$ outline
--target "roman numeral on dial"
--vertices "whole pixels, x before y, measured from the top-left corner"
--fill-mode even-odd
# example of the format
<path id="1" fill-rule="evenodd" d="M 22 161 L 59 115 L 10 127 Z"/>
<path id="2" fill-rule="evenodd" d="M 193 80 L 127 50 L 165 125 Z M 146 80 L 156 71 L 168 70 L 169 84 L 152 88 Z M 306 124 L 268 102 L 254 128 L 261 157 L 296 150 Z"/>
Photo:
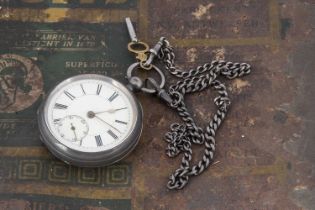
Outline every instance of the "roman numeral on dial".
<path id="1" fill-rule="evenodd" d="M 99 95 L 100 95 L 101 89 L 102 89 L 102 85 L 98 85 L 97 88 L 96 94 Z"/>
<path id="2" fill-rule="evenodd" d="M 58 119 L 54 119 L 53 122 L 57 124 L 58 123 L 62 120 L 59 118 Z"/>
<path id="3" fill-rule="evenodd" d="M 113 100 L 119 96 L 119 94 L 115 91 L 108 99 L 108 101 L 112 102 Z"/>
<path id="4" fill-rule="evenodd" d="M 97 146 L 103 146 L 103 144 L 102 139 L 100 135 L 96 135 L 98 136 L 95 136 L 95 138 Z"/>
<path id="5" fill-rule="evenodd" d="M 118 140 L 118 136 L 114 133 L 112 132 L 114 131 L 108 130 L 107 133 L 116 140 L 117 138 Z"/>
<path id="6" fill-rule="evenodd" d="M 54 107 L 56 109 L 66 109 L 69 107 L 67 106 L 62 104 L 56 103 Z"/>
<path id="7" fill-rule="evenodd" d="M 80 84 L 81 89 L 84 95 L 86 95 L 86 93 L 84 89 L 82 84 Z"/>
<path id="8" fill-rule="evenodd" d="M 72 100 L 74 100 L 76 97 L 72 95 L 72 94 L 67 91 L 64 91 L 64 94 Z"/>
<path id="9" fill-rule="evenodd" d="M 127 122 L 122 121 L 118 120 L 115 120 L 116 123 L 124 124 L 127 125 Z"/>

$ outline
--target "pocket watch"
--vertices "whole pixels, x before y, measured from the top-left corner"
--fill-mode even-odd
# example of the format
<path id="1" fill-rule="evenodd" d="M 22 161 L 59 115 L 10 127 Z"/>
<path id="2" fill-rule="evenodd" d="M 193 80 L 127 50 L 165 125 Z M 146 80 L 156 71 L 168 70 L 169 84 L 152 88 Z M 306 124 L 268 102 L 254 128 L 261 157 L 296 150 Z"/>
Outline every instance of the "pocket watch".
<path id="1" fill-rule="evenodd" d="M 172 47 L 166 38 L 162 37 L 151 50 L 147 44 L 138 40 L 130 19 L 126 18 L 127 27 L 131 40 L 127 49 L 136 55 L 137 62 L 128 67 L 126 77 L 129 81 L 126 86 L 112 78 L 100 75 L 87 74 L 72 77 L 58 84 L 50 93 L 41 106 L 38 113 L 39 128 L 42 140 L 53 154 L 67 163 L 79 166 L 97 166 L 108 165 L 120 160 L 133 150 L 139 140 L 142 128 L 142 110 L 140 104 L 132 92 L 140 91 L 156 95 L 178 114 L 183 122 L 171 124 L 170 131 L 166 133 L 165 138 L 168 144 L 166 154 L 172 158 L 184 152 L 180 167 L 171 174 L 167 185 L 168 189 L 181 189 L 187 185 L 190 177 L 197 176 L 210 166 L 214 159 L 216 144 L 215 137 L 218 130 L 226 116 L 230 103 L 226 86 L 219 81 L 219 77 L 225 77 L 231 79 L 248 75 L 251 71 L 251 66 L 246 63 L 237 63 L 215 60 L 188 71 L 181 70 L 175 66 L 175 54 Z M 185 102 L 185 94 L 200 92 L 207 88 L 213 88 L 218 94 L 214 100 L 217 110 L 204 129 L 197 125 Z M 156 58 L 171 75 L 175 76 L 180 79 L 166 90 L 164 88 L 166 80 L 164 73 L 152 63 Z M 192 144 L 204 145 L 204 153 L 202 157 L 196 164 L 192 164 Z M 136 70 L 157 73 L 160 78 L 159 82 L 147 74 L 147 78 L 143 80 L 134 75 Z"/>
<path id="2" fill-rule="evenodd" d="M 93 167 L 109 165 L 120 160 L 133 150 L 139 140 L 142 129 L 142 121 L 143 115 L 141 106 L 138 100 L 134 96 L 133 92 L 140 90 L 149 93 L 155 93 L 158 88 L 161 98 L 170 100 L 162 90 L 165 84 L 165 77 L 162 71 L 154 65 L 150 63 L 150 67 L 160 75 L 161 79 L 160 85 L 154 84 L 154 89 L 147 86 L 139 77 L 133 76 L 134 72 L 138 69 L 143 69 L 141 61 L 130 65 L 127 71 L 128 84 L 124 85 L 113 78 L 105 76 L 93 74 L 83 74 L 69 78 L 58 84 L 48 95 L 41 105 L 38 111 L 38 122 L 40 134 L 40 138 L 50 151 L 58 158 L 69 164 L 84 167 Z M 142 59 L 146 59 L 146 53 L 150 47 L 146 43 L 140 42 L 134 42 L 133 39 L 128 45 L 128 49 L 132 52 L 137 54 L 137 58 Z M 128 29 L 135 33 L 132 27 L 130 19 L 126 19 L 127 23 Z M 134 39 L 135 35 L 130 34 Z"/>
<path id="3" fill-rule="evenodd" d="M 79 166 L 99 166 L 111 164 L 121 159 L 129 153 L 136 145 L 139 139 L 142 128 L 142 109 L 140 104 L 133 94 L 122 84 L 112 78 L 100 75 L 90 74 L 85 74 L 72 77 L 63 81 L 59 84 L 50 92 L 38 111 L 38 119 L 40 132 L 42 141 L 55 156 L 67 163 Z"/>

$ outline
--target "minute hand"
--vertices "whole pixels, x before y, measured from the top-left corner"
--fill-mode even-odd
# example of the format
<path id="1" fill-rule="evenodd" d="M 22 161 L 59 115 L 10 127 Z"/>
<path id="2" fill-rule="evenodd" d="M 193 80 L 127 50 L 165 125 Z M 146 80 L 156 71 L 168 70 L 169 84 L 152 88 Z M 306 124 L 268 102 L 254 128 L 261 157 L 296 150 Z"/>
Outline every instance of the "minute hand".
<path id="1" fill-rule="evenodd" d="M 94 117 L 96 118 L 109 126 L 114 129 L 118 132 L 121 133 L 118 129 L 108 123 L 99 117 L 97 116 Z"/>
<path id="2" fill-rule="evenodd" d="M 109 113 L 113 113 L 120 110 L 126 109 L 128 107 L 122 107 L 124 108 L 112 109 L 107 110 L 103 111 L 93 113 L 95 114 L 99 114 L 107 112 Z"/>

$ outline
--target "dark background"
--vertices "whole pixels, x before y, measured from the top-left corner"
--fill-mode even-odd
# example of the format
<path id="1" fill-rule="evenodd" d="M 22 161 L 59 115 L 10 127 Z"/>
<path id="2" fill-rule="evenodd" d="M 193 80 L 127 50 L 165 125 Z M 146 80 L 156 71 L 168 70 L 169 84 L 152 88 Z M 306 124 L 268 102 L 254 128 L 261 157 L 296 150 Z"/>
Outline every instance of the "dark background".
<path id="1" fill-rule="evenodd" d="M 0 12 L 0 54 L 16 54 L 33 60 L 40 70 L 43 86 L 40 96 L 34 97 L 32 106 L 21 110 L 9 111 L 5 109 L 0 110 L 0 209 L 37 209 L 138 210 L 212 210 L 216 209 L 283 210 L 315 209 L 315 131 L 315 96 L 315 62 L 314 58 L 315 2 L 311 0 L 220 0 L 206 1 L 134 0 L 78 1 L 44 0 L 39 3 L 32 3 L 25 1 L 8 1 L 2 0 Z M 232 102 L 231 109 L 217 136 L 217 149 L 214 164 L 200 176 L 191 178 L 189 185 L 181 191 L 169 191 L 165 186 L 171 173 L 179 166 L 180 158 L 170 159 L 165 155 L 166 142 L 162 139 L 171 122 L 179 121 L 178 116 L 156 98 L 142 94 L 137 94 L 144 110 L 144 128 L 140 143 L 132 154 L 122 162 L 109 167 L 90 169 L 79 168 L 66 165 L 52 157 L 39 140 L 36 121 L 36 111 L 46 92 L 63 79 L 73 75 L 85 73 L 96 73 L 109 75 L 123 82 L 126 69 L 134 60 L 126 47 L 129 39 L 124 22 L 125 16 L 130 16 L 137 26 L 138 37 L 152 45 L 162 36 L 167 37 L 174 46 L 178 65 L 187 70 L 215 59 L 223 59 L 234 62 L 246 62 L 252 65 L 252 74 L 235 80 L 223 80 L 228 88 Z M 210 90 L 188 96 L 186 102 L 199 123 L 206 123 L 215 111 L 213 101 L 215 94 Z M 59 41 L 56 45 L 50 43 L 54 34 L 60 35 L 65 34 L 78 44 L 80 34 L 89 37 L 89 43 L 85 40 L 79 45 L 64 46 L 60 36 L 55 39 Z M 196 161 L 201 157 L 202 148 L 193 147 Z M 177 81 L 168 74 L 169 83 Z"/>

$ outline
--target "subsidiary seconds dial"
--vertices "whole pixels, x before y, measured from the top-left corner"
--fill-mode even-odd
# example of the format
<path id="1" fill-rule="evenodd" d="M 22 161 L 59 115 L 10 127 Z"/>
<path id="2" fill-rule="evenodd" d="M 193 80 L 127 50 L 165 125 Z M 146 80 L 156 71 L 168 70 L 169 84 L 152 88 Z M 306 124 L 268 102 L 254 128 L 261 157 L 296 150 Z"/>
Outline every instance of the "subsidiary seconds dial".
<path id="1" fill-rule="evenodd" d="M 61 119 L 54 119 L 54 121 L 56 125 L 60 135 L 62 137 L 66 140 L 82 145 L 82 141 L 87 135 L 89 131 L 89 127 L 86 121 L 86 120 L 81 117 L 73 115 L 71 115 L 65 117 Z"/>

